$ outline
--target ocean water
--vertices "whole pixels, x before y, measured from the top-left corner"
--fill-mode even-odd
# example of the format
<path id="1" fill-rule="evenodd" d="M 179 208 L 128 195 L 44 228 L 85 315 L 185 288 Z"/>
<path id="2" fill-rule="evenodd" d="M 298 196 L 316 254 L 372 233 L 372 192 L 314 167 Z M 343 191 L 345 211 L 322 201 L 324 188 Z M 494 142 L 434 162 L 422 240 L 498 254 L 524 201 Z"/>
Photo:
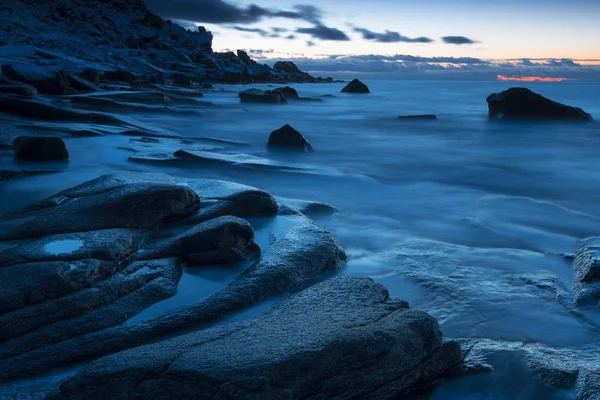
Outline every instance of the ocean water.
<path id="1" fill-rule="evenodd" d="M 116 135 L 66 139 L 72 157 L 68 165 L 35 164 L 65 170 L 58 175 L 45 175 L 2 183 L 2 192 L 11 194 L 0 199 L 0 211 L 27 204 L 104 173 L 122 170 L 166 172 L 183 178 L 219 178 L 256 186 L 278 196 L 326 202 L 340 209 L 339 213 L 316 222 L 333 232 L 351 257 L 340 275 L 369 276 L 387 286 L 392 296 L 408 300 L 412 307 L 424 310 L 438 319 L 444 335 L 450 338 L 486 338 L 500 341 L 538 343 L 566 350 L 600 342 L 600 310 L 584 308 L 573 314 L 573 273 L 570 261 L 562 255 L 574 253 L 578 239 L 600 234 L 600 176 L 597 162 L 600 145 L 600 123 L 496 123 L 487 120 L 486 96 L 510 87 L 502 82 L 368 81 L 372 95 L 340 94 L 343 84 L 294 84 L 301 96 L 316 97 L 327 95 L 322 103 L 292 103 L 285 105 L 240 104 L 236 93 L 250 86 L 216 86 L 217 90 L 204 97 L 219 107 L 184 113 L 127 113 L 128 117 L 155 129 L 185 137 L 215 137 L 247 144 L 237 150 L 216 148 L 211 150 L 229 156 L 241 153 L 269 160 L 269 167 L 204 163 L 185 165 L 147 164 L 128 162 L 130 137 Z M 573 399 L 573 392 L 547 388 L 531 374 L 517 352 L 493 359 L 495 372 L 445 383 L 435 390 L 433 398 L 490 399 Z M 582 108 L 600 120 L 600 83 L 527 83 L 529 88 L 552 99 Z M 309 138 L 316 152 L 304 154 L 268 151 L 265 146 L 270 132 L 289 123 Z M 437 114 L 436 121 L 399 121 L 396 116 L 411 114 Z M 235 275 L 218 278 L 218 285 L 201 285 L 204 298 Z M 3 153 L 0 166 L 14 168 L 13 160 Z M 249 85 L 263 89 L 269 85 Z M 169 146 L 156 144 L 156 150 Z"/>

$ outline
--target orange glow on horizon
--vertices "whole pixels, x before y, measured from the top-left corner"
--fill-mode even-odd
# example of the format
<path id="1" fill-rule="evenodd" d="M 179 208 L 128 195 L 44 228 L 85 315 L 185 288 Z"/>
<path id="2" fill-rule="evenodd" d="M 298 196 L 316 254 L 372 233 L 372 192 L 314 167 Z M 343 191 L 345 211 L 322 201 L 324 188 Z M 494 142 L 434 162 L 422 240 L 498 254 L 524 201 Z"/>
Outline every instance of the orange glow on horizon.
<path id="1" fill-rule="evenodd" d="M 513 77 L 498 74 L 497 79 L 501 81 L 509 81 L 532 82 L 561 82 L 567 80 L 567 78 L 559 77 L 550 77 L 528 76 L 513 76 Z"/>

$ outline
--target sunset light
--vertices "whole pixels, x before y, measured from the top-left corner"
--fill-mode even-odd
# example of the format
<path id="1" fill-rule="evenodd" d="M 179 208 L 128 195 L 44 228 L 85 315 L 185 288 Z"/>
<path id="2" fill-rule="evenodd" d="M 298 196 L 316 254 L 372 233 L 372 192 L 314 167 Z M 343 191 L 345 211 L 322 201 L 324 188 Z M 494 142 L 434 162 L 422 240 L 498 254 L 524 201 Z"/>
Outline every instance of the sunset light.
<path id="1" fill-rule="evenodd" d="M 559 82 L 566 81 L 568 78 L 560 77 L 550 77 L 528 76 L 506 76 L 501 74 L 497 74 L 497 79 L 501 81 L 509 81 L 532 82 Z"/>

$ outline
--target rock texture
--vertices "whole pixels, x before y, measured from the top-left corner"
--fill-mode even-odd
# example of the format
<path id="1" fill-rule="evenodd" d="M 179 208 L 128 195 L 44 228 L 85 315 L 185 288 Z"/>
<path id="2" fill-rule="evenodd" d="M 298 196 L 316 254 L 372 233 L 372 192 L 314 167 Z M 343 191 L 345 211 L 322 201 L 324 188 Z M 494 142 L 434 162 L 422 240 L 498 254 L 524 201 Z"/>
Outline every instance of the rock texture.
<path id="1" fill-rule="evenodd" d="M 568 106 L 548 99 L 526 88 L 511 88 L 497 94 L 495 93 L 488 96 L 486 100 L 488 104 L 489 112 L 489 118 L 498 120 L 527 119 L 588 121 L 593 119 L 590 115 L 579 108 Z"/>
<path id="2" fill-rule="evenodd" d="M 368 87 L 364 83 L 357 79 L 353 79 L 349 84 L 345 86 L 342 90 L 343 93 L 358 93 L 365 94 L 370 93 L 370 91 Z"/>
<path id="3" fill-rule="evenodd" d="M 249 89 L 241 92 L 239 94 L 240 101 L 243 103 L 257 103 L 278 104 L 287 103 L 286 97 L 283 93 L 276 91 L 253 89 Z"/>
<path id="4" fill-rule="evenodd" d="M 600 237 L 591 237 L 580 242 L 573 264 L 575 275 L 574 291 L 576 303 L 584 305 L 598 305 L 600 301 Z"/>
<path id="5" fill-rule="evenodd" d="M 367 278 L 339 278 L 325 282 L 299 293 L 273 310 L 253 320 L 221 329 L 212 329 L 183 336 L 158 344 L 141 347 L 100 359 L 60 385 L 60 393 L 50 398 L 55 400 L 64 399 L 145 398 L 162 399 L 182 398 L 239 399 L 315 399 L 330 398 L 343 399 L 360 398 L 387 399 L 398 398 L 416 388 L 430 384 L 461 363 L 460 347 L 456 342 L 444 342 L 436 321 L 424 312 L 410 310 L 406 302 L 390 300 L 386 289 Z"/>
<path id="6" fill-rule="evenodd" d="M 288 124 L 287 124 L 272 132 L 268 140 L 267 146 L 270 148 L 280 148 L 295 149 L 309 152 L 313 152 L 313 148 L 309 141 L 298 131 Z"/>
<path id="7" fill-rule="evenodd" d="M 18 136 L 13 142 L 15 157 L 20 160 L 33 161 L 51 161 L 55 160 L 62 161 L 69 159 L 69 153 L 65 143 L 60 137 L 52 136 Z"/>

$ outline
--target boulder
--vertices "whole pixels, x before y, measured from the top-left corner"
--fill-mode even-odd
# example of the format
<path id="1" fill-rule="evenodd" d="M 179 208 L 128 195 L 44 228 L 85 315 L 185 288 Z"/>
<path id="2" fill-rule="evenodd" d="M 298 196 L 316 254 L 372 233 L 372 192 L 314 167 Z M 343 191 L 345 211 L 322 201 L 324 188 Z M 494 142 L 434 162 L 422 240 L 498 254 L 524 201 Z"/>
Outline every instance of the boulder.
<path id="1" fill-rule="evenodd" d="M 526 88 L 511 88 L 497 94 L 495 93 L 488 96 L 486 100 L 488 104 L 489 112 L 489 118 L 496 120 L 512 120 L 527 119 L 588 121 L 592 120 L 591 115 L 578 108 L 565 105 L 546 98 Z"/>
<path id="2" fill-rule="evenodd" d="M 298 68 L 294 62 L 290 61 L 279 61 L 274 64 L 274 68 L 276 71 L 288 73 L 301 73 L 302 71 Z"/>
<path id="3" fill-rule="evenodd" d="M 141 347 L 100 359 L 60 384 L 60 392 L 49 398 L 55 400 L 100 399 L 121 397 L 162 399 L 195 398 L 199 392 L 207 399 L 316 399 L 331 398 L 342 399 L 365 398 L 383 399 L 402 398 L 407 393 L 435 382 L 461 363 L 461 350 L 456 342 L 444 341 L 436 320 L 424 312 L 410 309 L 405 301 L 391 300 L 386 289 L 367 278 L 337 278 L 322 283 L 297 294 L 274 309 L 252 320 L 221 329 L 217 328 L 185 335 L 162 343 Z"/>
<path id="4" fill-rule="evenodd" d="M 24 83 L 15 81 L 5 80 L 0 80 L 0 93 L 2 94 L 19 95 L 17 96 L 31 97 L 35 96 L 38 92 L 34 86 Z"/>
<path id="5" fill-rule="evenodd" d="M 296 149 L 310 152 L 314 151 L 310 143 L 301 133 L 288 124 L 287 124 L 272 132 L 269 138 L 267 146 L 271 148 L 283 148 Z"/>
<path id="6" fill-rule="evenodd" d="M 282 93 L 275 91 L 267 91 L 256 89 L 250 89 L 239 92 L 239 98 L 242 103 L 264 103 L 275 104 L 288 103 L 285 97 Z"/>
<path id="7" fill-rule="evenodd" d="M 31 161 L 52 161 L 56 160 L 61 161 L 69 159 L 69 153 L 65 143 L 60 137 L 52 136 L 18 136 L 13 142 L 15 157 L 20 160 Z"/>
<path id="8" fill-rule="evenodd" d="M 403 115 L 398 117 L 398 119 L 405 120 L 436 120 L 437 116 L 433 114 L 420 114 L 416 115 Z"/>
<path id="9" fill-rule="evenodd" d="M 358 93 L 365 94 L 370 93 L 370 91 L 368 87 L 358 79 L 353 79 L 349 84 L 345 86 L 342 90 L 343 93 Z"/>
<path id="10" fill-rule="evenodd" d="M 251 60 L 246 51 L 241 50 L 237 50 L 237 55 L 241 60 L 243 63 L 247 65 L 251 63 L 252 60 Z"/>
<path id="11" fill-rule="evenodd" d="M 225 216 L 213 219 L 197 225 L 175 237 L 148 242 L 140 252 L 138 260 L 174 257 L 180 257 L 195 265 L 209 265 L 232 264 L 249 258 L 261 251 L 254 242 L 254 233 L 250 224 L 246 221 L 236 217 Z"/>
<path id="12" fill-rule="evenodd" d="M 11 80 L 16 81 L 34 86 L 40 94 L 57 95 L 61 95 L 66 93 L 70 83 L 63 72 L 55 70 L 51 70 L 41 66 L 26 64 L 5 64 L 0 68 L 5 77 Z"/>
<path id="13" fill-rule="evenodd" d="M 182 73 L 178 72 L 177 72 L 170 75 L 169 78 L 174 84 L 181 86 L 187 87 L 191 87 L 193 83 L 193 80 L 188 76 Z"/>
<path id="14" fill-rule="evenodd" d="M 287 100 L 295 100 L 299 99 L 299 97 L 298 92 L 293 88 L 288 86 L 284 86 L 286 87 L 277 88 L 273 90 L 273 91 L 281 93 L 286 99 Z"/>
<path id="15" fill-rule="evenodd" d="M 600 237 L 591 237 L 580 242 L 579 247 L 574 259 L 573 266 L 575 272 L 574 291 L 576 303 L 584 305 L 598 305 L 600 302 Z"/>

